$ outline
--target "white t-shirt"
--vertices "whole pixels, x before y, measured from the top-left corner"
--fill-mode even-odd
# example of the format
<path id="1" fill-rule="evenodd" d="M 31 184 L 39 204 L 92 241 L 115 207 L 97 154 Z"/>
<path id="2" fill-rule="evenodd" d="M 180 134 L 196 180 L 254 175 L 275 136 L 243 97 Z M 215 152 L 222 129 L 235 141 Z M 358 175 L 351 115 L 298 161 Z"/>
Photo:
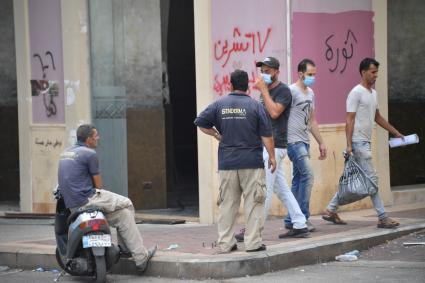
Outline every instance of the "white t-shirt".
<path id="1" fill-rule="evenodd" d="M 373 129 L 376 111 L 379 107 L 378 108 L 377 94 L 375 90 L 371 88 L 371 92 L 363 86 L 359 84 L 352 89 L 347 98 L 346 103 L 347 112 L 354 112 L 356 113 L 354 125 L 354 129 L 352 139 L 353 142 L 365 141 L 370 142 L 372 138 L 372 129 Z"/>
<path id="2" fill-rule="evenodd" d="M 307 88 L 307 93 L 303 93 L 301 89 L 295 84 L 289 86 L 292 96 L 292 100 L 288 122 L 288 143 L 293 143 L 301 141 L 309 144 L 310 122 L 310 117 L 311 113 L 314 108 L 314 93 L 311 88 Z"/>

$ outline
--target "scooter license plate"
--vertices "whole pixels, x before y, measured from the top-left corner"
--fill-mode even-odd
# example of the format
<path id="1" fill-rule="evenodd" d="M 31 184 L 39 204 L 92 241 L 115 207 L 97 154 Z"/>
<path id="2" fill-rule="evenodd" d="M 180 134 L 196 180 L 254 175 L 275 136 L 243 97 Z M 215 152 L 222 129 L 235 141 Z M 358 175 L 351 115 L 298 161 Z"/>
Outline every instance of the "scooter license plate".
<path id="1" fill-rule="evenodd" d="M 111 245 L 111 235 L 107 234 L 103 234 L 101 235 L 91 235 L 83 236 L 82 241 L 83 244 L 83 248 L 96 247 L 110 247 Z"/>

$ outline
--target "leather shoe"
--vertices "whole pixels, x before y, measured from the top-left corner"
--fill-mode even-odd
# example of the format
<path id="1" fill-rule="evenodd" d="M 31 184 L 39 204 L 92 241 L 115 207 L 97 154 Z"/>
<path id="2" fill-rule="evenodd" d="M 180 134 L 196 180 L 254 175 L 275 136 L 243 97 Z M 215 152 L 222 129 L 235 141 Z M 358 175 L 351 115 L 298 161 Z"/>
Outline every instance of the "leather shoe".
<path id="1" fill-rule="evenodd" d="M 266 245 L 262 244 L 258 247 L 259 248 L 248 250 L 245 251 L 248 252 L 255 252 L 262 251 L 266 250 Z"/>
<path id="2" fill-rule="evenodd" d="M 244 240 L 245 228 L 244 228 L 242 229 L 241 229 L 239 233 L 235 235 L 235 238 L 237 242 L 244 242 Z"/>
<path id="3" fill-rule="evenodd" d="M 120 245 L 118 245 L 119 249 L 120 258 L 124 258 L 127 259 L 132 257 L 132 256 L 131 252 L 124 247 Z"/>
<path id="4" fill-rule="evenodd" d="M 156 244 L 155 246 L 148 249 L 147 260 L 146 258 L 145 262 L 138 266 L 137 267 L 138 272 L 139 274 L 143 274 L 146 270 L 151 259 L 155 254 L 157 250 L 158 246 Z"/>
<path id="5" fill-rule="evenodd" d="M 229 253 L 233 251 L 236 251 L 237 249 L 237 244 L 234 244 L 231 248 L 231 249 L 227 251 L 223 251 L 221 250 L 216 253 L 217 254 L 225 254 Z"/>

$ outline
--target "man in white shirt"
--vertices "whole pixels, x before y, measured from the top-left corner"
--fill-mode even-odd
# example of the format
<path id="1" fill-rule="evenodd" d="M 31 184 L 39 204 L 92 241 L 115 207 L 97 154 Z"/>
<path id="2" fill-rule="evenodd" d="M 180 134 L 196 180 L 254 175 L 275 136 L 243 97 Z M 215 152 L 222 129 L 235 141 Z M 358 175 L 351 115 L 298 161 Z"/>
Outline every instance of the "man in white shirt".
<path id="1" fill-rule="evenodd" d="M 361 75 L 361 82 L 351 90 L 347 98 L 346 105 L 347 110 L 346 123 L 347 154 L 352 154 L 355 160 L 369 177 L 378 185 L 378 177 L 373 167 L 371 149 L 372 130 L 375 122 L 396 137 L 405 137 L 400 133 L 380 115 L 376 91 L 372 88 L 378 76 L 379 63 L 375 60 L 371 58 L 366 58 L 361 61 L 359 70 Z M 377 228 L 392 228 L 400 225 L 397 221 L 387 216 L 382 201 L 377 193 L 370 196 L 378 216 Z M 337 194 L 335 194 L 322 217 L 324 220 L 332 222 L 336 224 L 347 224 L 341 220 L 336 212 L 338 208 L 338 203 Z"/>

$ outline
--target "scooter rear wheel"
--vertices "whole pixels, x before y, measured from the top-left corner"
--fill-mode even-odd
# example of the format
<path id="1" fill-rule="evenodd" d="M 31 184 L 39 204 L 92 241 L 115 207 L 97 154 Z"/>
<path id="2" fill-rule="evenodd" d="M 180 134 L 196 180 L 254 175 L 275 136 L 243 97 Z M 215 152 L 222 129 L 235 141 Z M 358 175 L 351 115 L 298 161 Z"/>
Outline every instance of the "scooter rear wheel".
<path id="1" fill-rule="evenodd" d="M 98 283 L 102 283 L 106 282 L 106 264 L 105 257 L 103 256 L 94 256 L 95 260 L 96 269 L 94 277 L 95 282 Z"/>

